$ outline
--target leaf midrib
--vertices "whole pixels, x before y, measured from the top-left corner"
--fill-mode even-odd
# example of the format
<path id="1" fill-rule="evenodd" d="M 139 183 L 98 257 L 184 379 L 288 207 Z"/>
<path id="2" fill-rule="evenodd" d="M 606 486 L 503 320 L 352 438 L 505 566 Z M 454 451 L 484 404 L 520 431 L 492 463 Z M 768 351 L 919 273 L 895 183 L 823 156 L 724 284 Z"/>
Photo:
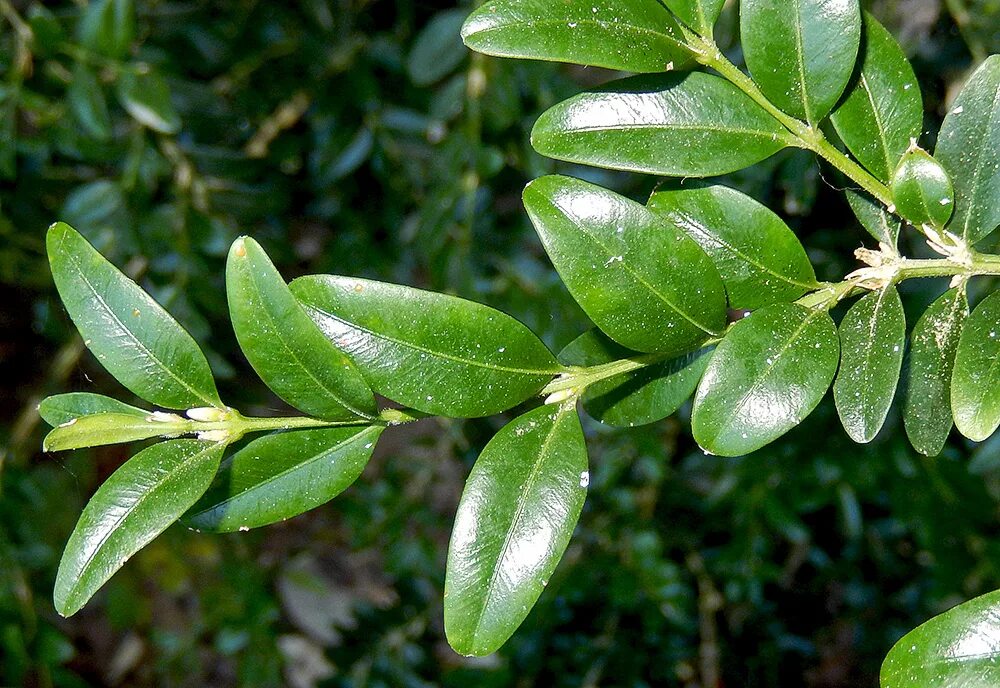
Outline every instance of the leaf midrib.
<path id="1" fill-rule="evenodd" d="M 637 35 L 650 36 L 664 40 L 685 52 L 689 52 L 686 45 L 669 35 L 652 29 L 629 23 L 611 23 L 591 18 L 581 18 L 576 20 L 564 19 L 548 19 L 528 20 L 520 19 L 501 24 L 496 24 L 489 28 L 480 30 L 470 35 L 487 37 L 491 34 L 521 28 L 528 24 L 534 27 L 548 28 L 553 27 L 568 27 L 569 23 L 579 24 L 605 29 L 612 28 L 618 32 L 622 29 L 632 28 Z"/>

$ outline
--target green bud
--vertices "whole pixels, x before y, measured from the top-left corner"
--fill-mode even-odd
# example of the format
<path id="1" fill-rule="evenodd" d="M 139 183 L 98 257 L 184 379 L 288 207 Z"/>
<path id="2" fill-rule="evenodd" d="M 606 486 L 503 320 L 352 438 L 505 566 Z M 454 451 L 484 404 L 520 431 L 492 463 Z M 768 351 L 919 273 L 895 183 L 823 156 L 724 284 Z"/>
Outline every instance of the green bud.
<path id="1" fill-rule="evenodd" d="M 43 440 L 43 451 L 58 451 L 137 441 L 162 436 L 173 436 L 182 433 L 182 426 L 156 418 L 152 414 L 144 418 L 122 413 L 99 413 L 75 418 L 54 428 Z M 176 417 L 183 425 L 183 419 Z"/>
<path id="2" fill-rule="evenodd" d="M 891 189 L 897 213 L 916 226 L 927 224 L 937 229 L 943 228 L 951 217 L 954 209 L 954 195 L 952 183 L 945 169 L 929 154 L 914 143 L 904 155 L 894 173 L 891 184 Z"/>

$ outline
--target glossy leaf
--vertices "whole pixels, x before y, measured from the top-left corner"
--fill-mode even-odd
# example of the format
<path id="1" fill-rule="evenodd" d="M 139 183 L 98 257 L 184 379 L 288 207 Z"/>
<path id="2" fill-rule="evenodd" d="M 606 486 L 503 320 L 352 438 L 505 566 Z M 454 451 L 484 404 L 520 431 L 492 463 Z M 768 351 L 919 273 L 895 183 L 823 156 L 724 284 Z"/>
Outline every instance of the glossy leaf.
<path id="1" fill-rule="evenodd" d="M 592 320 L 606 334 L 623 346 L 642 352 L 681 352 L 693 348 L 725 327 L 725 296 L 723 286 L 710 260 L 693 240 L 639 204 L 598 186 L 569 177 L 549 176 L 533 180 L 524 191 L 524 204 L 548 254 L 570 292 Z"/>
<path id="2" fill-rule="evenodd" d="M 955 196 L 951 180 L 942 165 L 920 148 L 912 148 L 905 153 L 892 177 L 891 189 L 897 212 L 916 226 L 927 224 L 936 228 L 943 228 L 950 218 L 954 209 Z"/>
<path id="3" fill-rule="evenodd" d="M 950 290 L 932 304 L 919 319 L 912 332 L 906 397 L 903 412 L 906 433 L 915 449 L 925 455 L 934 456 L 940 453 L 953 426 L 951 406 L 951 380 L 960 336 L 968 315 L 968 303 L 964 287 Z"/>
<path id="4" fill-rule="evenodd" d="M 726 0 L 664 0 L 664 4 L 688 26 L 704 36 L 712 37 L 712 28 L 718 19 Z"/>
<path id="5" fill-rule="evenodd" d="M 897 216 L 890 214 L 884 206 L 869 196 L 852 190 L 847 190 L 846 195 L 849 204 L 860 224 L 878 241 L 892 248 L 897 246 L 898 238 L 902 223 Z"/>
<path id="6" fill-rule="evenodd" d="M 462 30 L 462 36 L 468 48 L 491 55 L 574 63 L 637 72 L 661 72 L 669 63 L 686 61 L 691 54 L 683 45 L 680 28 L 673 17 L 657 2 L 620 2 L 616 0 L 566 0 L 555 3 L 548 0 L 494 0 L 472 12 Z"/>
<path id="7" fill-rule="evenodd" d="M 241 237 L 233 243 L 227 260 L 226 281 L 231 320 L 240 347 L 259 376 L 277 395 L 296 408 L 311 416 L 334 420 L 345 420 L 359 416 L 371 418 L 378 412 L 371 390 L 348 356 L 341 351 L 324 335 L 298 302 L 259 244 L 249 237 Z"/>
<path id="8" fill-rule="evenodd" d="M 156 132 L 169 135 L 178 133 L 181 126 L 181 121 L 171 101 L 169 89 L 165 80 L 159 73 L 152 71 L 140 73 L 126 70 L 121 73 L 118 83 L 118 99 L 126 111 L 138 122 Z"/>
<path id="9" fill-rule="evenodd" d="M 863 39 L 857 69 L 844 97 L 831 114 L 831 120 L 839 136 L 858 160 L 881 181 L 888 182 L 911 141 L 920 137 L 923 123 L 923 108 L 921 92 L 912 67 L 895 38 L 868 12 L 863 13 Z"/>
<path id="10" fill-rule="evenodd" d="M 144 291 L 107 261 L 76 231 L 64 223 L 55 223 L 47 233 L 47 250 L 54 280 L 62 301 L 88 346 L 105 368 L 126 387 L 143 399 L 164 408 L 183 409 L 208 405 L 222 407 L 207 360 L 190 335 Z"/>
<path id="11" fill-rule="evenodd" d="M 54 596 L 56 610 L 65 617 L 76 613 L 126 561 L 169 526 L 201 496 L 218 470 L 225 444 L 189 439 L 179 439 L 155 444 L 134 456 L 110 476 L 97 491 L 84 509 L 63 553 L 56 578 Z"/>
<path id="12" fill-rule="evenodd" d="M 718 346 L 696 392 L 692 414 L 692 427 L 694 438 L 702 448 L 711 453 L 724 456 L 739 456 L 755 451 L 781 436 L 808 416 L 825 394 L 836 373 L 839 357 L 839 343 L 834 323 L 825 311 L 811 310 L 795 304 L 770 305 L 737 322 Z"/>
<path id="13" fill-rule="evenodd" d="M 955 189 L 955 213 L 949 226 L 951 231 L 964 238 L 971 244 L 980 240 L 1000 225 L 1000 55 L 993 55 L 984 62 L 970 78 L 950 108 L 939 133 L 935 156 L 951 176 Z"/>
<path id="14" fill-rule="evenodd" d="M 348 354 L 375 391 L 395 401 L 427 413 L 455 417 L 476 417 L 496 414 L 517 405 L 539 391 L 561 368 L 543 343 L 521 323 L 500 311 L 463 299 L 402 286 L 347 277 L 322 275 L 302 277 L 292 282 L 289 288 L 327 337 Z"/>
<path id="15" fill-rule="evenodd" d="M 43 440 L 43 451 L 59 451 L 138 441 L 168 434 L 177 434 L 151 414 L 145 414 L 141 417 L 130 413 L 109 412 L 77 417 L 56 426 Z"/>
<path id="16" fill-rule="evenodd" d="M 255 440 L 225 460 L 208 490 L 183 519 L 184 524 L 195 529 L 216 532 L 227 532 L 259 527 L 287 519 L 326 503 L 348 488 L 362 473 L 384 426 L 368 426 L 294 431 L 264 436 Z"/>
<path id="17" fill-rule="evenodd" d="M 837 409 L 844 428 L 855 442 L 866 443 L 874 439 L 884 424 L 896 392 L 900 376 L 906 336 L 906 325 L 902 302 L 895 288 L 890 287 L 869 294 L 852 305 L 840 325 L 841 357 L 840 367 L 833 389 Z"/>
<path id="18" fill-rule="evenodd" d="M 790 115 L 816 125 L 829 113 L 844 91 L 854 70 L 861 38 L 861 12 L 858 0 L 742 0 L 740 8 L 741 35 L 745 61 L 754 79 L 768 99 Z"/>
<path id="19" fill-rule="evenodd" d="M 717 185 L 709 187 L 662 191 L 653 194 L 646 206 L 695 240 L 710 257 L 723 280 L 731 309 L 755 309 L 771 303 L 792 301 L 818 286 L 813 268 L 799 240 L 783 221 L 766 207 L 739 191 L 724 186 Z"/>
<path id="20" fill-rule="evenodd" d="M 97 78 L 84 63 L 78 61 L 73 70 L 72 80 L 66 92 L 66 101 L 76 119 L 89 136 L 101 141 L 107 141 L 112 136 L 112 126 L 104 92 Z"/>
<path id="21" fill-rule="evenodd" d="M 880 688 L 993 688 L 1000 684 L 1000 591 L 994 591 L 957 606 L 942 614 L 933 618 L 906 635 L 895 644 L 887 656 L 880 672 Z"/>
<path id="22" fill-rule="evenodd" d="M 128 54 L 135 32 L 135 12 L 132 0 L 94 0 L 88 4 L 82 15 L 77 32 L 81 45 L 100 54 L 115 58 L 122 58 Z"/>
<path id="23" fill-rule="evenodd" d="M 957 350 L 951 384 L 951 404 L 957 430 L 974 441 L 982 441 L 991 436 L 1000 424 L 1000 292 L 994 292 L 983 300 L 971 313 L 962 331 Z"/>
<path id="24" fill-rule="evenodd" d="M 788 133 L 770 115 L 734 86 L 720 77 L 699 72 L 651 77 L 637 77 L 612 83 L 601 89 L 584 93 L 557 104 L 541 115 L 532 132 L 532 144 L 539 153 L 556 159 L 614 169 L 662 175 L 703 177 L 729 173 L 764 160 L 788 145 Z"/>
<path id="25" fill-rule="evenodd" d="M 480 656 L 493 652 L 505 642 L 527 616 L 554 571 L 568 543 L 582 509 L 589 480 L 587 454 L 579 418 L 573 404 L 561 407 L 545 406 L 532 410 L 509 423 L 487 444 L 471 472 L 460 501 L 449 548 L 444 597 L 445 630 L 449 643 L 460 654 Z"/>
<path id="26" fill-rule="evenodd" d="M 664 360 L 596 382 L 588 386 L 582 397 L 582 403 L 588 414 L 602 423 L 619 427 L 633 427 L 656 422 L 673 414 L 692 396 L 710 358 L 710 348 Z M 595 328 L 577 338 L 561 351 L 558 359 L 566 365 L 595 366 L 621 360 L 641 360 L 648 357 L 620 346 Z"/>
<path id="27" fill-rule="evenodd" d="M 44 421 L 54 427 L 83 416 L 106 413 L 113 413 L 130 415 L 135 418 L 145 418 L 149 412 L 103 395 L 81 392 L 75 392 L 56 395 L 48 397 L 41 402 L 38 408 L 39 414 Z"/>

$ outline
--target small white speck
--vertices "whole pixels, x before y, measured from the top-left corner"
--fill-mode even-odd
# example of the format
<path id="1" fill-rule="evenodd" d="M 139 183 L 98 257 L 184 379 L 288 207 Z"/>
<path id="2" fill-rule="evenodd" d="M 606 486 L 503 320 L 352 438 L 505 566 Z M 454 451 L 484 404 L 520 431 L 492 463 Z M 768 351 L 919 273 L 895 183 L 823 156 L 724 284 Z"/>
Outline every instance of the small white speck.
<path id="1" fill-rule="evenodd" d="M 589 486 L 590 482 L 590 476 L 589 471 L 583 471 L 580 475 L 580 487 L 585 488 Z"/>
<path id="2" fill-rule="evenodd" d="M 941 206 L 946 206 L 951 204 L 952 200 L 949 198 L 942 198 L 939 202 Z"/>
<path id="3" fill-rule="evenodd" d="M 898 345 L 894 345 L 893 350 L 893 352 L 898 352 L 900 348 Z"/>
<path id="4" fill-rule="evenodd" d="M 433 396 L 429 395 L 426 398 L 427 401 L 429 401 L 433 400 Z"/>
<path id="5" fill-rule="evenodd" d="M 903 90 L 909 90 L 912 88 L 913 84 L 905 84 L 903 88 L 905 89 Z"/>
<path id="6" fill-rule="evenodd" d="M 238 528 L 239 532 L 245 532 L 249 531 L 250 528 L 247 526 L 241 526 Z"/>
<path id="7" fill-rule="evenodd" d="M 62 428 L 66 427 L 69 427 L 77 423 L 78 419 L 79 418 L 73 418 L 63 423 L 58 426 Z"/>
<path id="8" fill-rule="evenodd" d="M 372 448 L 373 444 L 374 443 L 368 443 L 365 445 L 365 449 L 369 449 Z"/>
<path id="9" fill-rule="evenodd" d="M 505 347 L 500 347 L 498 350 L 499 353 L 502 353 L 506 351 Z"/>
<path id="10" fill-rule="evenodd" d="M 964 112 L 964 107 L 962 106 L 958 106 L 952 110 L 952 113 L 958 115 L 956 114 L 960 114 Z"/>

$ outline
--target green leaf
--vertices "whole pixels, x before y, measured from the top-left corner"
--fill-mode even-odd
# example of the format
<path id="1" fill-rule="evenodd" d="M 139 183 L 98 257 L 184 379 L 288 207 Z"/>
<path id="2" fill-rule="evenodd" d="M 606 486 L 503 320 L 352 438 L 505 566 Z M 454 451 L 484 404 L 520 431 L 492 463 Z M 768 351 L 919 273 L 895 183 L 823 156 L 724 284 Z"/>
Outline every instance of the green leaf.
<path id="1" fill-rule="evenodd" d="M 712 37 L 712 29 L 722 11 L 726 0 L 664 0 L 664 4 L 687 25 L 703 36 Z"/>
<path id="2" fill-rule="evenodd" d="M 829 113 L 844 91 L 854 70 L 861 39 L 861 12 L 858 0 L 742 0 L 740 10 L 741 35 L 745 61 L 754 79 L 769 100 L 786 112 L 815 126 Z"/>
<path id="3" fill-rule="evenodd" d="M 788 133 L 777 121 L 736 87 L 723 79 L 706 73 L 694 73 L 639 77 L 613 82 L 601 89 L 584 93 L 556 105 L 541 115 L 532 132 L 532 144 L 539 153 L 556 159 L 608 168 L 661 175 L 705 177 L 733 172 L 766 159 L 789 144 Z"/>
<path id="4" fill-rule="evenodd" d="M 846 94 L 831 115 L 831 121 L 840 137 L 858 160 L 881 181 L 888 182 L 911 141 L 920 137 L 923 123 L 923 107 L 921 93 L 912 67 L 895 38 L 868 12 L 863 13 L 863 37 L 858 67 Z"/>
<path id="5" fill-rule="evenodd" d="M 689 350 L 724 328 L 726 313 L 724 288 L 710 260 L 693 240 L 637 203 L 601 187 L 569 177 L 549 176 L 533 180 L 524 191 L 524 204 L 550 258 L 573 297 L 601 330 L 624 347 L 645 352 L 678 352 Z"/>
<path id="6" fill-rule="evenodd" d="M 148 411 L 129 405 L 109 397 L 97 394 L 80 392 L 55 395 L 48 397 L 40 403 L 38 409 L 40 417 L 47 423 L 53 427 L 61 425 L 79 417 L 105 413 L 113 413 L 130 415 L 135 418 L 144 418 L 149 415 Z"/>
<path id="7" fill-rule="evenodd" d="M 156 444 L 138 453 L 112 474 L 97 491 L 85 508 L 65 548 L 56 577 L 54 596 L 56 610 L 65 617 L 76 613 L 126 561 L 175 521 L 203 494 L 218 469 L 225 445 L 190 439 L 181 439 Z"/>
<path id="8" fill-rule="evenodd" d="M 972 244 L 980 240 L 1000 225 L 1000 55 L 993 55 L 984 62 L 970 78 L 952 105 L 941 127 L 934 155 L 950 174 L 955 188 L 955 213 L 948 228 Z"/>
<path id="9" fill-rule="evenodd" d="M 269 435 L 255 440 L 224 461 L 212 485 L 182 520 L 188 527 L 211 532 L 228 532 L 260 527 L 290 518 L 328 502 L 349 487 L 361 474 L 384 427 L 370 426 L 295 431 Z"/>
<path id="10" fill-rule="evenodd" d="M 103 89 L 97 78 L 84 63 L 78 62 L 74 67 L 72 80 L 66 92 L 66 101 L 76 119 L 88 135 L 103 142 L 111 138 L 112 132 L 112 126 Z"/>
<path id="11" fill-rule="evenodd" d="M 94 0 L 85 8 L 78 27 L 77 35 L 83 47 L 109 57 L 120 59 L 127 55 L 135 35 L 135 13 L 132 0 Z"/>
<path id="12" fill-rule="evenodd" d="M 955 358 L 954 370 L 951 382 L 951 405 L 957 429 L 965 436 L 975 441 L 986 440 L 1000 425 L 1000 331 L 1000 292 L 995 292 L 983 300 L 973 311 L 962 330 Z"/>
<path id="13" fill-rule="evenodd" d="M 505 426 L 486 446 L 470 474 L 460 501 L 449 548 L 444 597 L 445 632 L 452 647 L 463 655 L 484 656 L 496 650 L 506 641 L 526 617 L 554 571 L 568 543 L 584 503 L 589 477 L 586 448 L 579 418 L 573 405 L 545 406 L 530 411 Z"/>
<path id="14" fill-rule="evenodd" d="M 138 441 L 172 433 L 171 428 L 151 414 L 137 416 L 131 413 L 103 412 L 96 414 L 76 417 L 61 424 L 48 433 L 43 442 L 43 451 L 58 451 Z M 184 422 L 183 418 L 177 417 L 177 421 Z"/>
<path id="15" fill-rule="evenodd" d="M 117 94 L 120 102 L 124 108 L 135 120 L 154 131 L 169 135 L 175 134 L 181 129 L 181 121 L 171 101 L 169 89 L 163 77 L 155 71 L 146 71 L 140 74 L 130 70 L 124 70 L 119 77 Z"/>
<path id="16" fill-rule="evenodd" d="M 1000 591 L 994 591 L 957 606 L 925 623 L 907 634 L 894 645 L 884 661 L 880 674 L 880 688 L 993 688 L 1000 684 L 1000 648 L 996 639 L 1000 636 Z"/>
<path id="17" fill-rule="evenodd" d="M 329 339 L 350 357 L 375 392 L 425 413 L 454 417 L 478 417 L 496 414 L 519 404 L 537 392 L 562 369 L 542 342 L 524 325 L 500 311 L 467 300 L 398 285 L 330 275 L 301 277 L 290 284 L 291 291 Z"/>
<path id="18" fill-rule="evenodd" d="M 668 64 L 686 62 L 691 54 L 684 46 L 680 28 L 673 17 L 657 2 L 606 0 L 494 0 L 472 12 L 462 30 L 462 37 L 469 48 L 489 55 L 573 63 L 636 72 L 658 72 L 668 69 Z"/>
<path id="19" fill-rule="evenodd" d="M 943 228 L 953 213 L 955 196 L 951 181 L 943 166 L 925 151 L 914 146 L 905 153 L 892 177 L 891 189 L 897 213 L 917 226 L 927 224 L 939 229 Z"/>
<path id="20" fill-rule="evenodd" d="M 47 249 L 54 280 L 61 299 L 87 345 L 106 369 L 126 387 L 140 397 L 160 407 L 179 409 L 206 406 L 222 407 L 207 360 L 190 335 L 158 304 L 144 291 L 99 254 L 79 233 L 64 223 L 56 223 L 47 232 Z"/>
<path id="21" fill-rule="evenodd" d="M 718 346 L 696 392 L 692 414 L 692 427 L 694 438 L 702 448 L 711 453 L 724 456 L 740 456 L 761 448 L 800 423 L 819 403 L 834 378 L 839 359 L 839 343 L 834 323 L 825 311 L 811 310 L 796 304 L 780 304 L 765 307 L 736 323 Z"/>
<path id="22" fill-rule="evenodd" d="M 956 288 L 948 291 L 928 308 L 918 321 L 912 332 L 906 397 L 903 412 L 904 426 L 911 443 L 918 452 L 931 457 L 940 453 L 954 424 L 951 407 L 951 383 L 954 364 L 961 333 L 969 313 L 965 288 Z"/>
<path id="23" fill-rule="evenodd" d="M 589 385 L 581 398 L 588 414 L 602 423 L 619 427 L 633 427 L 656 422 L 673 414 L 693 394 L 709 360 L 710 348 L 659 361 L 638 369 L 625 372 Z M 596 366 L 620 360 L 641 360 L 648 357 L 620 346 L 595 328 L 577 338 L 560 352 L 558 359 L 566 365 L 585 366 Z"/>
<path id="24" fill-rule="evenodd" d="M 868 195 L 848 189 L 846 195 L 849 205 L 862 226 L 878 241 L 894 249 L 897 245 L 898 238 L 902 223 L 898 217 L 889 213 L 883 205 Z"/>
<path id="25" fill-rule="evenodd" d="M 298 302 L 262 248 L 250 237 L 241 237 L 233 243 L 227 260 L 226 281 L 230 313 L 234 330 L 241 348 L 258 375 L 276 394 L 297 409 L 311 416 L 333 420 L 346 420 L 358 417 L 372 418 L 378 411 L 371 390 L 351 360 L 324 335 Z"/>
<path id="26" fill-rule="evenodd" d="M 438 81 L 452 72 L 465 58 L 467 53 L 459 36 L 467 13 L 464 9 L 455 9 L 438 13 L 423 28 L 415 40 L 407 60 L 407 71 L 415 85 L 427 86 Z"/>
<path id="27" fill-rule="evenodd" d="M 855 442 L 866 443 L 874 439 L 884 424 L 898 385 L 904 352 L 906 333 L 906 323 L 902 303 L 896 289 L 892 286 L 869 294 L 851 307 L 840 325 L 841 357 L 840 369 L 833 388 L 837 410 L 846 431 Z"/>
<path id="28" fill-rule="evenodd" d="M 799 240 L 783 221 L 766 207 L 739 191 L 719 185 L 654 192 L 647 205 L 651 211 L 662 216 L 697 242 L 712 260 L 724 283 L 731 309 L 755 309 L 771 303 L 792 301 L 818 286 L 813 268 Z"/>

